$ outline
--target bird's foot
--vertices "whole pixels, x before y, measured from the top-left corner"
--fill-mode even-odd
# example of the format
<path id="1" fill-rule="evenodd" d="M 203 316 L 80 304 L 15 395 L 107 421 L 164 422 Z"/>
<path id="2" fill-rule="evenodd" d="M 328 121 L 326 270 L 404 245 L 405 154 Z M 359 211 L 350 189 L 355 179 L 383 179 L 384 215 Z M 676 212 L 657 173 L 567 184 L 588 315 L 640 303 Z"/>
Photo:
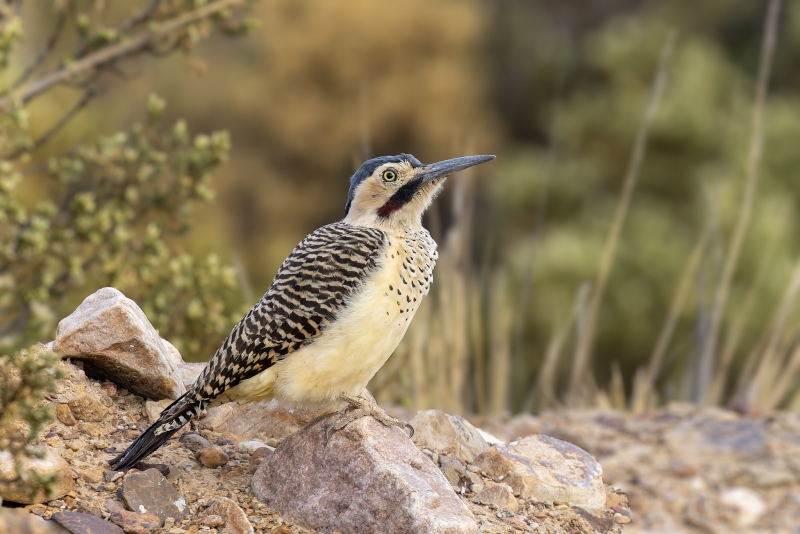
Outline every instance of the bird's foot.
<path id="1" fill-rule="evenodd" d="M 344 429 L 347 425 L 356 420 L 367 416 L 371 416 L 386 426 L 393 426 L 402 427 L 411 438 L 414 434 L 414 429 L 409 423 L 401 421 L 388 415 L 373 399 L 362 396 L 354 396 L 342 393 L 339 397 L 349 405 L 332 424 L 328 424 L 325 428 L 326 441 L 328 440 L 332 431 L 336 431 Z"/>

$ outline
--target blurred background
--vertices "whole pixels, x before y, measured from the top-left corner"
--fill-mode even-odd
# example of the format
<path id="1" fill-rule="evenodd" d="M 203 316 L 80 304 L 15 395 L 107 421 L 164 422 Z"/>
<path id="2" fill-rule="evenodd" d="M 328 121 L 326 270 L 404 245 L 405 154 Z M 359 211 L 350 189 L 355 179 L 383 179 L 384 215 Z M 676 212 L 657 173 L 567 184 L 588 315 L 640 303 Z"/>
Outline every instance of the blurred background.
<path id="1" fill-rule="evenodd" d="M 0 192 L 0 350 L 9 351 L 54 338 L 56 323 L 99 286 L 114 285 L 140 304 L 163 337 L 173 342 L 187 360 L 206 361 L 239 317 L 264 293 L 281 262 L 308 232 L 342 217 L 350 174 L 368 157 L 409 152 L 426 163 L 468 154 L 497 154 L 496 161 L 452 179 L 424 220 L 441 248 L 434 287 L 396 353 L 369 386 L 379 401 L 414 408 L 436 407 L 461 414 L 533 411 L 560 406 L 647 409 L 677 400 L 728 406 L 748 412 L 800 407 L 800 324 L 795 300 L 800 286 L 798 219 L 800 176 L 800 5 L 786 3 L 765 30 L 769 2 L 711 1 L 368 0 L 231 2 L 221 11 L 202 1 L 118 2 L 99 0 L 27 2 L 2 1 L 0 49 L 2 100 Z M 51 73 L 76 68 L 35 96 L 26 91 Z M 148 32 L 163 32 L 142 48 L 117 50 Z M 119 56 L 87 67 L 86 61 L 112 48 Z"/>

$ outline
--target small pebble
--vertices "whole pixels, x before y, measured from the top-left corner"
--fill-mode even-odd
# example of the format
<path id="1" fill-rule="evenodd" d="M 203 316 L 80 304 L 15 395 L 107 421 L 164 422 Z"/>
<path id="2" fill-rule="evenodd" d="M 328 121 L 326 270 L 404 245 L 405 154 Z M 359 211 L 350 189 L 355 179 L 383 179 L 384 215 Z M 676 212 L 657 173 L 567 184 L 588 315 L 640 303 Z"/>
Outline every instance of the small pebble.
<path id="1" fill-rule="evenodd" d="M 627 524 L 631 522 L 631 519 L 619 513 L 615 513 L 614 515 L 614 519 L 615 523 L 620 524 Z"/>
<path id="2" fill-rule="evenodd" d="M 208 447 L 210 448 L 205 448 L 199 451 L 196 455 L 197 460 L 205 466 L 211 468 L 219 467 L 226 464 L 229 460 L 229 456 L 221 449 L 217 447 Z"/>
<path id="3" fill-rule="evenodd" d="M 60 404 L 57 406 L 56 413 L 57 417 L 60 422 L 67 426 L 73 426 L 77 424 L 77 422 L 68 404 Z"/>

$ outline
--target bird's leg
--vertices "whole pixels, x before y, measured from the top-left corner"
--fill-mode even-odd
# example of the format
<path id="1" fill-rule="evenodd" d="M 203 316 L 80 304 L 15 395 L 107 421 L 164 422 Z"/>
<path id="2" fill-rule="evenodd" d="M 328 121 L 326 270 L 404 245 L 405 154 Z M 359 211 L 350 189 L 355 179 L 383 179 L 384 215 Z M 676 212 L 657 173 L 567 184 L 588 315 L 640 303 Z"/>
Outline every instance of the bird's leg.
<path id="1" fill-rule="evenodd" d="M 342 414 L 331 424 L 325 427 L 326 440 L 328 439 L 331 431 L 337 431 L 342 429 L 352 422 L 362 417 L 371 416 L 386 426 L 394 426 L 403 427 L 409 435 L 409 437 L 413 437 L 414 433 L 414 429 L 409 423 L 401 421 L 388 415 L 383 409 L 379 407 L 375 401 L 362 395 L 354 396 L 342 393 L 339 397 L 349 405 Z"/>

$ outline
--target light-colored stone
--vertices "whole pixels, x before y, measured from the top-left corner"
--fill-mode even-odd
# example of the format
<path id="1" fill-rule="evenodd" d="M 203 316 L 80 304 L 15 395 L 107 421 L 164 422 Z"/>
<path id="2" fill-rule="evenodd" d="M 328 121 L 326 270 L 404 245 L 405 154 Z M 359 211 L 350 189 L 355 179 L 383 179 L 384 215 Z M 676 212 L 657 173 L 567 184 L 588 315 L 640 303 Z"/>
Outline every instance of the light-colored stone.
<path id="1" fill-rule="evenodd" d="M 475 457 L 489 449 L 489 445 L 478 430 L 471 424 L 461 417 L 445 413 L 439 410 L 426 410 L 420 412 L 409 422 L 414 429 L 413 441 L 420 448 L 425 447 L 435 451 L 455 458 L 464 463 L 472 463 Z"/>
<path id="2" fill-rule="evenodd" d="M 524 499 L 535 499 L 539 502 L 547 502 L 560 501 L 592 511 L 602 512 L 606 505 L 606 497 L 602 479 L 602 468 L 590 454 L 574 445 L 545 435 L 535 435 L 516 442 L 495 444 L 488 450 L 475 459 L 474 465 L 496 481 L 501 481 L 509 485 L 515 494 L 519 494 Z"/>
<path id="3" fill-rule="evenodd" d="M 265 443 L 257 440 L 252 440 L 239 443 L 237 447 L 240 453 L 251 454 L 257 450 L 261 448 L 268 447 Z"/>
<path id="4" fill-rule="evenodd" d="M 155 422 L 163 411 L 165 409 L 173 402 L 171 399 L 162 399 L 164 400 L 155 401 L 147 400 L 145 403 L 145 411 L 150 424 L 156 423 Z"/>
<path id="5" fill-rule="evenodd" d="M 486 488 L 481 491 L 473 497 L 472 501 L 476 503 L 490 506 L 495 509 L 500 510 L 504 509 L 516 513 L 519 508 L 519 504 L 509 487 L 504 484 L 496 484 L 496 485 Z"/>
<path id="6" fill-rule="evenodd" d="M 230 433 L 245 439 L 257 439 L 269 444 L 269 438 L 280 440 L 294 433 L 321 414 L 320 412 L 299 408 L 295 410 L 289 410 L 282 407 L 275 401 L 262 401 L 243 404 L 227 403 L 208 410 L 207 416 L 199 421 L 201 426 L 221 433 Z"/>
<path id="7" fill-rule="evenodd" d="M 766 512 L 767 508 L 766 504 L 756 492 L 748 488 L 742 487 L 735 487 L 722 492 L 720 501 L 725 505 L 733 509 L 737 515 L 737 520 L 740 527 L 751 527 Z"/>
<path id="8" fill-rule="evenodd" d="M 169 354 L 157 332 L 137 305 L 114 288 L 103 288 L 86 298 L 74 312 L 59 323 L 54 348 L 63 355 L 84 360 L 84 370 L 91 376 L 102 376 L 139 395 L 155 399 L 176 398 L 186 391 L 174 357 Z"/>
<path id="9" fill-rule="evenodd" d="M 254 530 L 247 517 L 246 513 L 233 500 L 223 497 L 214 497 L 214 504 L 205 510 L 206 517 L 215 516 L 219 517 L 223 523 L 221 526 L 217 524 L 217 534 L 253 534 Z"/>
<path id="10" fill-rule="evenodd" d="M 52 450 L 45 450 L 43 458 L 29 457 L 22 460 L 23 469 L 38 477 L 56 475 L 56 481 L 53 487 L 54 493 L 50 496 L 45 495 L 42 490 L 32 495 L 19 481 L 13 456 L 7 451 L 0 451 L 0 499 L 21 504 L 33 504 L 63 497 L 73 489 L 73 473 L 68 463 Z"/>
<path id="11" fill-rule="evenodd" d="M 192 386 L 205 368 L 207 363 L 201 362 L 185 362 L 177 367 L 182 381 L 187 390 Z"/>
<path id="12" fill-rule="evenodd" d="M 40 517 L 20 508 L 3 508 L 0 512 L 0 534 L 70 534 L 70 532 L 54 521 L 46 521 Z"/>
<path id="13" fill-rule="evenodd" d="M 203 449 L 212 447 L 212 444 L 202 436 L 194 432 L 186 432 L 179 438 L 179 442 L 194 453 L 197 454 Z"/>
<path id="14" fill-rule="evenodd" d="M 57 419 L 63 424 L 67 426 L 73 426 L 77 424 L 77 421 L 72 412 L 70 408 L 67 404 L 58 404 L 56 410 Z"/>
<path id="15" fill-rule="evenodd" d="M 86 394 L 81 394 L 72 399 L 68 402 L 68 406 L 74 418 L 82 421 L 95 422 L 103 421 L 108 412 L 108 408 L 101 402 L 93 396 Z"/>
<path id="16" fill-rule="evenodd" d="M 122 495 L 129 508 L 133 511 L 144 514 L 153 514 L 159 517 L 162 523 L 168 516 L 178 520 L 183 520 L 189 513 L 188 505 L 185 499 L 165 478 L 157 469 L 149 469 L 143 472 L 129 473 L 123 479 Z"/>
<path id="17" fill-rule="evenodd" d="M 332 414 L 318 419 L 283 441 L 272 454 L 263 459 L 252 480 L 253 493 L 263 502 L 305 526 L 328 532 L 335 530 L 356 534 L 373 532 L 392 533 L 478 533 L 478 528 L 472 514 L 452 490 L 450 485 L 433 463 L 409 440 L 402 429 L 383 425 L 370 416 L 358 419 L 326 440 L 325 429 L 339 414 Z"/>
<path id="18" fill-rule="evenodd" d="M 122 528 L 126 534 L 155 534 L 160 531 L 162 521 L 157 515 L 144 513 L 137 513 L 125 510 L 115 510 L 110 517 L 111 521 Z"/>

